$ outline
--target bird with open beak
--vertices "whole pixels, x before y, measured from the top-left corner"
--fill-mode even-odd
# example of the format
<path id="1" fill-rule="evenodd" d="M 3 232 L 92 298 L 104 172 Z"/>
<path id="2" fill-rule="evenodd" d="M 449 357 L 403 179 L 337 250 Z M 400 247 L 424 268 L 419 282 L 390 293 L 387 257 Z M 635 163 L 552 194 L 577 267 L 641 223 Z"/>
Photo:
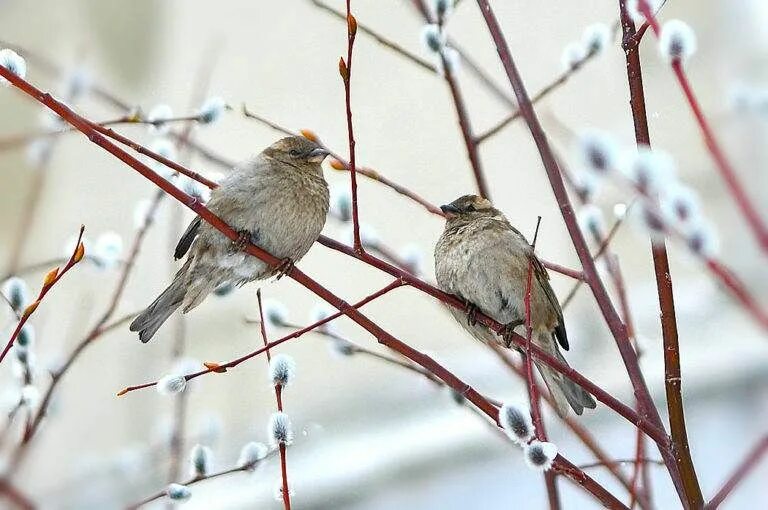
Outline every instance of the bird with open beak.
<path id="1" fill-rule="evenodd" d="M 329 207 L 329 191 L 320 165 L 330 152 L 319 144 L 302 136 L 290 136 L 275 142 L 254 158 L 236 167 L 211 194 L 206 207 L 241 234 L 239 240 L 234 242 L 198 217 L 193 219 L 179 241 L 175 251 L 176 260 L 186 256 L 186 260 L 170 285 L 130 325 L 130 331 L 137 331 L 142 342 L 148 342 L 163 323 L 180 306 L 185 314 L 201 303 L 207 295 L 221 285 L 240 285 L 284 272 L 305 255 L 319 236 L 324 225 Z M 249 241 L 285 262 L 276 269 L 242 250 Z"/>
<path id="2" fill-rule="evenodd" d="M 468 332 L 481 341 L 502 343 L 507 347 L 511 347 L 511 335 L 516 328 L 525 336 L 525 298 L 529 265 L 532 261 L 532 277 L 530 307 L 532 343 L 562 362 L 566 363 L 557 344 L 565 350 L 569 348 L 561 307 L 550 285 L 547 272 L 524 237 L 489 200 L 475 195 L 465 195 L 442 207 L 446 220 L 445 228 L 435 247 L 435 267 L 438 286 L 444 291 L 457 296 L 467 304 L 467 310 L 463 311 L 451 307 L 450 311 L 456 319 Z M 540 362 L 535 363 L 555 402 L 558 413 L 564 417 L 570 408 L 580 416 L 585 408 L 595 408 L 596 403 L 590 394 L 560 373 Z M 475 316 L 478 311 L 505 325 L 505 332 L 500 336 L 485 326 L 476 322 Z"/>

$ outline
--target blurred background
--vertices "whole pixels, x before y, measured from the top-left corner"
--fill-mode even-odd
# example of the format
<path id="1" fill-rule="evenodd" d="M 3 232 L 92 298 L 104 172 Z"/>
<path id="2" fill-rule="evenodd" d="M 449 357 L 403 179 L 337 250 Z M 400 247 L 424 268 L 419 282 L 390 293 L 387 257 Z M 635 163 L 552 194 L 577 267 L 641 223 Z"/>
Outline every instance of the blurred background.
<path id="1" fill-rule="evenodd" d="M 241 105 L 292 130 L 311 129 L 340 154 L 347 154 L 343 88 L 336 62 L 347 50 L 344 24 L 308 1 L 94 0 L 0 0 L 0 46 L 18 45 L 28 53 L 28 80 L 66 100 L 73 83 L 98 86 L 144 112 L 167 103 L 178 116 L 194 114 L 206 96 L 220 96 L 233 107 L 218 123 L 193 127 L 192 139 L 230 161 L 241 160 L 262 150 L 281 135 L 241 114 Z M 287 455 L 295 509 L 461 509 L 544 508 L 547 500 L 541 475 L 525 467 L 521 452 L 446 391 L 420 376 L 362 354 L 341 356 L 324 337 L 310 333 L 277 349 L 296 358 L 297 378 L 284 397 L 297 436 Z M 116 398 L 118 390 L 208 361 L 225 362 L 260 346 L 259 326 L 245 321 L 258 317 L 255 284 L 207 301 L 183 319 L 173 319 L 145 346 L 123 324 L 88 345 L 57 388 L 48 414 L 13 476 L 14 484 L 43 508 L 120 508 L 163 489 L 169 480 L 169 438 L 178 422 L 178 401 L 149 389 Z M 119 261 L 126 257 L 155 186 L 78 134 L 65 134 L 42 146 L 31 143 L 0 149 L 0 257 L 36 294 L 49 265 L 35 266 L 64 255 L 68 241 L 83 223 L 91 246 L 119 248 L 112 231 L 123 241 Z M 768 422 L 768 346 L 765 334 L 680 242 L 669 245 L 682 354 L 683 386 L 691 451 L 706 498 L 713 494 L 766 429 Z M 439 205 L 476 189 L 446 81 L 358 33 L 351 90 L 359 161 Z M 764 216 L 768 216 L 768 108 L 768 4 L 763 0 L 669 0 L 659 17 L 685 19 L 698 34 L 699 50 L 688 66 L 692 82 L 738 172 Z M 674 155 L 680 179 L 695 189 L 719 236 L 720 255 L 766 307 L 768 275 L 756 245 L 708 154 L 675 80 L 649 33 L 641 49 L 653 143 Z M 194 379 L 185 393 L 182 481 L 187 478 L 187 451 L 198 441 L 213 448 L 216 470 L 234 465 L 244 442 L 267 441 L 266 424 L 276 405 L 263 356 L 223 374 Z M 436 301 L 404 287 L 367 306 L 363 312 L 396 337 L 429 354 L 483 393 L 501 400 L 525 398 L 525 386 L 487 349 L 466 335 Z M 544 258 L 574 268 L 579 265 L 525 124 L 515 123 L 481 145 L 481 157 L 495 203 L 529 239 L 539 215 L 543 218 L 536 251 Z M 536 107 L 557 151 L 570 163 L 573 133 L 592 127 L 610 132 L 626 147 L 634 143 L 623 52 L 616 39 Z M 562 53 L 592 23 L 614 24 L 619 14 L 616 0 L 587 0 L 580 2 L 492 2 L 529 91 L 538 91 L 562 74 Z M 49 370 L 60 365 L 106 311 L 122 267 L 90 261 L 71 270 L 34 314 L 36 369 L 33 384 L 42 394 L 50 383 Z M 441 219 L 378 183 L 360 179 L 360 215 L 371 237 L 418 266 L 428 282 L 434 280 L 432 249 L 443 228 Z M 665 407 L 659 313 L 648 235 L 626 222 L 613 244 L 621 262 L 647 380 L 663 416 Z M 589 292 L 582 288 L 564 313 L 572 348 L 566 357 L 575 368 L 631 406 L 633 393 L 614 343 Z M 171 250 L 191 214 L 174 200 L 161 201 L 113 319 L 140 310 L 164 288 L 177 268 Z M 283 508 L 273 497 L 281 475 L 274 456 L 252 473 L 239 473 L 194 485 L 187 508 Z M 384 274 L 316 244 L 298 267 L 351 303 L 389 283 Z M 407 0 L 354 0 L 356 19 L 429 62 L 435 57 L 419 43 L 424 20 Z M 461 0 L 447 22 L 447 32 L 505 93 L 509 88 L 476 3 Z M 52 128 L 51 116 L 12 88 L 0 90 L 0 140 Z M 616 460 L 635 457 L 635 429 L 603 405 L 579 418 Z M 456 71 L 475 131 L 484 132 L 513 109 L 482 85 L 465 64 Z M 308 325 L 321 303 L 288 278 L 259 284 L 266 300 L 282 302 L 290 324 Z M 768 505 L 764 484 L 768 465 L 749 476 L 723 508 L 760 508 Z M 546 420 L 551 441 L 576 465 L 595 460 L 547 408 Z M 86 86 L 73 105 L 92 120 L 108 120 L 124 115 Z M 610 224 L 633 195 L 626 187 L 607 185 L 595 198 Z M 677 508 L 679 504 L 664 467 L 649 466 L 656 508 Z M 16 407 L 22 387 L 8 362 L 0 368 L 3 417 Z M 9 461 L 28 411 L 22 408 L 11 423 L 3 418 L 0 458 Z M 347 319 L 338 319 L 334 331 L 362 346 L 384 353 L 371 336 Z M 564 508 L 597 508 L 589 495 L 560 479 Z M 226 174 L 226 169 L 184 150 L 177 158 L 205 175 Z M 115 129 L 149 146 L 160 136 L 143 126 L 119 126 Z M 604 468 L 587 472 L 627 502 L 626 492 Z M 325 234 L 347 241 L 350 225 L 329 217 Z M 562 301 L 574 283 L 569 278 L 553 273 L 552 284 Z M 325 167 L 334 191 L 347 188 L 349 175 Z M 5 338 L 14 330 L 13 314 L 2 308 Z M 270 339 L 289 333 L 290 328 L 270 327 Z M 60 73 L 34 61 L 33 54 L 55 64 Z M 34 215 L 28 206 L 37 189 L 41 193 Z M 343 10 L 341 0 L 327 0 L 329 5 Z M 650 443 L 647 457 L 661 458 Z"/>

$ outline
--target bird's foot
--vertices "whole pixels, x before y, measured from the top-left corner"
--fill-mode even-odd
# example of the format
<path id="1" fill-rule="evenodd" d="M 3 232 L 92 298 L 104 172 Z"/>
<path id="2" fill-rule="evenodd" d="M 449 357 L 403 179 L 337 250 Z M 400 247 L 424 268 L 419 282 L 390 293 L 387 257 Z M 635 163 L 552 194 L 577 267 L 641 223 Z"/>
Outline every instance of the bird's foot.
<path id="1" fill-rule="evenodd" d="M 500 333 L 506 347 L 510 348 L 512 344 L 512 339 L 515 328 L 524 324 L 526 320 L 515 320 L 504 325 Z"/>
<path id="2" fill-rule="evenodd" d="M 288 275 L 293 269 L 295 265 L 294 261 L 289 258 L 286 258 L 281 261 L 280 265 L 276 268 L 277 274 L 277 281 L 284 276 Z"/>
<path id="3" fill-rule="evenodd" d="M 246 230 L 238 230 L 238 236 L 237 240 L 232 241 L 232 246 L 235 251 L 244 251 L 246 247 L 251 241 L 251 233 Z"/>
<path id="4" fill-rule="evenodd" d="M 477 323 L 477 315 L 479 311 L 477 306 L 469 302 L 467 302 L 465 306 L 465 310 L 467 315 L 467 322 L 469 326 L 475 326 Z"/>

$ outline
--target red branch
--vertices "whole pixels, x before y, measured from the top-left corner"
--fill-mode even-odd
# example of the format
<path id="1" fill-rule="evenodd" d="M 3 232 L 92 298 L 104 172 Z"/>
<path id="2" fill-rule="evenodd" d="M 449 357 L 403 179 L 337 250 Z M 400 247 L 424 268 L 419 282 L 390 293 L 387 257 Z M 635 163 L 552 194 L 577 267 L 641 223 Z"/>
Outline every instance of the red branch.
<path id="1" fill-rule="evenodd" d="M 768 226 L 760 216 L 757 210 L 737 176 L 734 168 L 726 156 L 707 119 L 695 94 L 680 60 L 675 58 L 670 65 L 699 127 L 706 146 L 739 207 L 763 250 L 768 253 Z M 650 6 L 646 0 L 640 0 L 639 7 L 656 36 L 660 36 L 661 28 Z"/>
<path id="2" fill-rule="evenodd" d="M 63 268 L 55 268 L 47 274 L 45 280 L 36 300 L 25 309 L 15 329 L 0 355 L 0 364 L 5 357 L 28 320 L 37 308 L 50 289 L 54 287 L 68 271 L 82 259 L 84 255 L 84 247 L 81 241 L 85 227 L 81 226 L 75 247 L 69 259 Z"/>
<path id="3" fill-rule="evenodd" d="M 672 442 L 675 448 L 674 455 L 683 485 L 684 493 L 688 507 L 692 509 L 700 508 L 703 503 L 703 498 L 690 451 L 685 420 L 685 415 L 681 390 L 682 382 L 680 363 L 680 351 L 672 281 L 665 241 L 652 241 L 652 252 L 660 309 L 660 316 L 664 348 L 665 384 Z M 634 23 L 627 12 L 625 2 L 621 0 L 619 4 L 625 41 L 633 41 L 625 50 L 631 107 L 637 144 L 650 147 L 650 139 L 640 56 Z M 642 438 L 638 438 L 637 458 L 642 458 Z M 635 464 L 636 476 L 640 469 L 640 465 Z"/>

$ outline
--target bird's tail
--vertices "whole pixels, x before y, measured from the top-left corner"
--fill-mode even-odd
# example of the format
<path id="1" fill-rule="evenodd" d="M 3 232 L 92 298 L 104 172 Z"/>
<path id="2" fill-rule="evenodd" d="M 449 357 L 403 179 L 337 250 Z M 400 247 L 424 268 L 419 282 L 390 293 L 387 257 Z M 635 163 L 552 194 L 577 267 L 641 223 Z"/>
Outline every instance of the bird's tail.
<path id="1" fill-rule="evenodd" d="M 148 342 L 161 326 L 178 307 L 182 304 L 185 294 L 184 278 L 181 270 L 176 276 L 172 283 L 141 313 L 134 319 L 129 328 L 130 330 L 139 332 L 139 337 L 142 343 Z"/>
<path id="2" fill-rule="evenodd" d="M 567 415 L 570 407 L 578 415 L 582 414 L 584 408 L 594 409 L 597 404 L 590 394 L 578 385 L 563 375 L 542 362 L 535 363 L 548 389 L 556 404 L 556 409 L 559 415 L 563 417 Z M 555 340 L 549 332 L 540 332 L 538 336 L 537 345 L 542 348 L 562 362 L 567 365 L 566 361 L 559 351 Z"/>

